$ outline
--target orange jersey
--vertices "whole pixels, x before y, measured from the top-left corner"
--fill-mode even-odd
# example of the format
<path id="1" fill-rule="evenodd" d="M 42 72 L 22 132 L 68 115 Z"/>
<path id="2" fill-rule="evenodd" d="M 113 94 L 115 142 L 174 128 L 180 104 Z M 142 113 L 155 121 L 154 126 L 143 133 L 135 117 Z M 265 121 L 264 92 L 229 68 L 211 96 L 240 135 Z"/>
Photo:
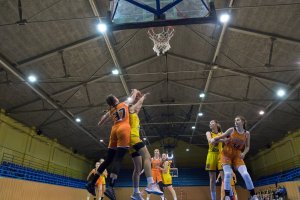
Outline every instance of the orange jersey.
<path id="1" fill-rule="evenodd" d="M 240 134 L 234 128 L 234 131 L 230 134 L 228 144 L 227 142 L 223 149 L 223 154 L 228 156 L 232 156 L 236 154 L 240 155 L 241 152 L 244 148 L 246 143 L 247 135 L 246 133 Z"/>
<path id="2" fill-rule="evenodd" d="M 157 167 L 160 167 L 161 163 L 161 160 L 160 159 L 156 159 L 152 158 L 151 162 L 152 170 L 152 174 L 153 178 L 156 183 L 162 182 L 162 175 L 161 170 Z"/>
<path id="3" fill-rule="evenodd" d="M 114 123 L 114 125 L 127 124 L 125 123 L 129 124 L 129 112 L 128 105 L 127 105 L 123 102 L 121 103 L 120 103 L 115 107 L 113 107 L 110 111 L 110 116 Z"/>
<path id="4" fill-rule="evenodd" d="M 161 160 L 160 159 L 156 159 L 152 158 L 151 162 L 152 170 L 156 170 L 159 171 L 161 170 L 157 167 L 160 167 L 161 163 Z"/>

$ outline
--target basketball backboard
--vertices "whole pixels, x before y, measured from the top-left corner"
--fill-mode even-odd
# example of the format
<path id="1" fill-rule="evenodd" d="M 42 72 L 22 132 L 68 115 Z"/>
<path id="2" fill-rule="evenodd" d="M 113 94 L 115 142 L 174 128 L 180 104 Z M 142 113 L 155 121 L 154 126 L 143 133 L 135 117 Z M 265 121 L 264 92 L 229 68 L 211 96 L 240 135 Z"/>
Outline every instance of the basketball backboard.
<path id="1" fill-rule="evenodd" d="M 111 3 L 111 19 L 112 25 L 121 29 L 140 28 L 160 26 L 164 26 L 181 25 L 188 24 L 207 23 L 214 22 L 215 16 L 210 16 L 210 7 L 207 0 L 112 0 Z"/>

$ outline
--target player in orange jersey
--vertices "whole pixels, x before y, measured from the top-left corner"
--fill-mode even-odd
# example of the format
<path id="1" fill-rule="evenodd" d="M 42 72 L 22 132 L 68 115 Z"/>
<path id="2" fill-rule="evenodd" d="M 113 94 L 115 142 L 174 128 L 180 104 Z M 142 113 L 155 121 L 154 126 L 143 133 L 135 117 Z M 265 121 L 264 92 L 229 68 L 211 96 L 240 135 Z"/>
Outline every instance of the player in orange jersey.
<path id="1" fill-rule="evenodd" d="M 212 144 L 217 143 L 221 139 L 228 137 L 228 139 L 225 143 L 221 156 L 222 165 L 223 165 L 224 176 L 224 180 L 225 200 L 230 200 L 230 182 L 232 174 L 232 169 L 231 165 L 235 167 L 236 170 L 238 170 L 245 182 L 246 186 L 249 191 L 251 196 L 250 200 L 258 200 L 257 196 L 255 195 L 254 186 L 243 159 L 248 152 L 250 148 L 250 133 L 246 129 L 246 119 L 241 116 L 235 116 L 235 127 L 230 128 L 224 133 L 220 136 L 218 136 L 212 139 Z"/>
<path id="2" fill-rule="evenodd" d="M 162 177 L 161 166 L 162 162 L 159 149 L 155 149 L 154 152 L 154 156 L 155 157 L 151 158 L 151 165 L 152 175 L 155 182 L 158 183 L 159 187 L 162 192 L 164 192 L 164 185 L 162 181 Z M 147 200 L 151 199 L 150 198 L 150 194 L 147 194 Z M 165 199 L 163 194 L 162 196 L 161 194 L 161 199 Z"/>
<path id="3" fill-rule="evenodd" d="M 98 125 L 101 126 L 110 118 L 114 123 L 111 130 L 109 143 L 108 148 L 107 156 L 104 162 L 100 166 L 97 171 L 92 181 L 87 184 L 86 187 L 89 192 L 95 196 L 95 183 L 99 177 L 108 166 L 112 163 L 112 168 L 110 176 L 108 178 L 108 187 L 104 193 L 110 200 L 114 200 L 116 199 L 113 188 L 119 172 L 122 161 L 124 157 L 127 152 L 130 145 L 130 135 L 129 112 L 128 107 L 133 101 L 136 97 L 138 90 L 134 89 L 131 94 L 131 95 L 127 100 L 123 102 L 119 102 L 119 99 L 113 95 L 109 95 L 106 99 L 107 104 L 109 105 L 109 109 L 101 118 Z"/>

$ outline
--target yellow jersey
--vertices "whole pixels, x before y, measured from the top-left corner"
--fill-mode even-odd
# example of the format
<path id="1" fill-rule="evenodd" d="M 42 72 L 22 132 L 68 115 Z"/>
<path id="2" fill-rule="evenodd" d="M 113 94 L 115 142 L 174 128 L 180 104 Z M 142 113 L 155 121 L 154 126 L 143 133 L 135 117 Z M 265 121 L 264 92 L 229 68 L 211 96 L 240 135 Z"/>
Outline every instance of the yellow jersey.
<path id="1" fill-rule="evenodd" d="M 100 174 L 102 175 L 100 176 L 102 184 L 105 185 L 106 183 L 106 176 L 104 174 Z"/>
<path id="2" fill-rule="evenodd" d="M 167 168 L 166 172 L 162 172 L 162 175 L 163 183 L 167 185 L 172 184 L 172 178 L 170 174 L 170 170 L 171 162 L 169 161 L 164 161 L 167 162 Z"/>
<path id="3" fill-rule="evenodd" d="M 216 145 L 212 145 L 214 144 L 209 143 L 209 147 L 208 152 L 212 152 L 219 153 L 222 151 L 222 142 L 220 142 Z M 211 136 L 211 138 L 214 138 L 221 135 L 223 134 L 220 132 L 218 133 L 210 132 Z"/>
<path id="4" fill-rule="evenodd" d="M 140 135 L 139 133 L 140 125 L 140 121 L 138 116 L 137 113 L 130 113 L 129 115 L 129 119 L 131 130 L 131 137 L 138 137 L 139 139 Z"/>

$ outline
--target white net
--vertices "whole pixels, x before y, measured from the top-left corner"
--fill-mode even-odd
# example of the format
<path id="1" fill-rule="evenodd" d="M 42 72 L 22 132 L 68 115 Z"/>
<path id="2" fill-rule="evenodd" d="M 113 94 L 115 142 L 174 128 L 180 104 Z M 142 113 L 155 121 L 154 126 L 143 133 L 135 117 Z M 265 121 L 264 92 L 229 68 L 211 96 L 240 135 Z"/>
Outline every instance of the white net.
<path id="1" fill-rule="evenodd" d="M 170 39 L 174 36 L 174 28 L 172 27 L 166 27 L 168 28 L 163 27 L 163 31 L 159 33 L 155 33 L 153 28 L 150 28 L 148 31 L 149 38 L 153 41 L 154 45 L 153 49 L 157 54 L 158 57 L 161 54 L 163 54 L 168 51 L 171 47 L 169 43 Z"/>

